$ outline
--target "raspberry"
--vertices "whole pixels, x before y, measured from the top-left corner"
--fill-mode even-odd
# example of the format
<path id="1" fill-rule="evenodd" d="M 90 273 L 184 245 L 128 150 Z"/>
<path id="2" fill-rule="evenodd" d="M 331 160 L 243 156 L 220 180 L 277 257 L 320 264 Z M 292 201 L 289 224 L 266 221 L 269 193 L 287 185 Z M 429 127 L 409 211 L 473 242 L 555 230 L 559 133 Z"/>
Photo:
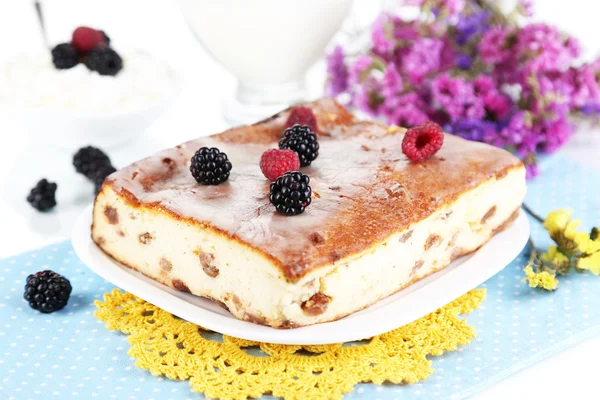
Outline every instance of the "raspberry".
<path id="1" fill-rule="evenodd" d="M 261 171 L 269 180 L 274 181 L 287 172 L 300 170 L 300 161 L 296 152 L 286 149 L 283 150 L 279 149 L 270 149 L 265 151 L 261 157 L 260 164 Z"/>
<path id="2" fill-rule="evenodd" d="M 41 179 L 34 188 L 33 187 L 27 197 L 27 201 L 36 209 L 41 212 L 45 212 L 55 207 L 57 203 L 56 202 L 55 195 L 57 188 L 57 184 L 52 182 L 47 181 L 46 179 Z"/>
<path id="3" fill-rule="evenodd" d="M 290 128 L 296 125 L 308 126 L 313 132 L 317 132 L 317 122 L 315 116 L 311 108 L 299 106 L 299 107 L 293 107 L 286 123 L 286 128 Z"/>
<path id="4" fill-rule="evenodd" d="M 79 62 L 79 58 L 76 50 L 71 44 L 67 43 L 63 43 L 54 47 L 51 51 L 52 59 L 54 66 L 58 69 L 69 69 L 76 66 Z"/>
<path id="5" fill-rule="evenodd" d="M 279 143 L 279 149 L 290 149 L 296 152 L 300 160 L 301 166 L 309 166 L 318 156 L 319 144 L 316 136 L 309 127 L 300 125 L 294 125 L 294 126 L 285 130 Z"/>
<path id="6" fill-rule="evenodd" d="M 402 144 L 402 151 L 411 161 L 418 162 L 426 159 L 432 156 L 439 151 L 443 144 L 444 136 L 442 129 L 438 124 L 431 122 L 427 122 L 420 125 L 409 129 L 405 134 Z"/>
<path id="7" fill-rule="evenodd" d="M 45 270 L 36 273 L 27 277 L 25 286 L 24 299 L 29 303 L 30 307 L 43 313 L 49 313 L 60 310 L 65 307 L 72 291 L 72 287 L 69 280 L 59 274 L 49 270 Z"/>
<path id="8" fill-rule="evenodd" d="M 228 180 L 232 168 L 232 164 L 228 159 L 227 155 L 216 148 L 201 147 L 191 159 L 190 169 L 191 173 L 197 182 L 204 185 L 218 185 Z"/>
<path id="9" fill-rule="evenodd" d="M 278 177 L 275 182 L 271 183 L 269 200 L 275 206 L 277 211 L 289 216 L 300 214 L 304 212 L 306 207 L 311 204 L 311 197 L 312 191 L 309 185 L 310 180 L 309 177 L 299 172 L 287 172 L 282 176 Z"/>
<path id="10" fill-rule="evenodd" d="M 85 54 L 89 52 L 98 46 L 106 44 L 105 38 L 101 31 L 92 28 L 86 27 L 77 27 L 73 33 L 72 38 L 72 44 L 81 54 Z"/>

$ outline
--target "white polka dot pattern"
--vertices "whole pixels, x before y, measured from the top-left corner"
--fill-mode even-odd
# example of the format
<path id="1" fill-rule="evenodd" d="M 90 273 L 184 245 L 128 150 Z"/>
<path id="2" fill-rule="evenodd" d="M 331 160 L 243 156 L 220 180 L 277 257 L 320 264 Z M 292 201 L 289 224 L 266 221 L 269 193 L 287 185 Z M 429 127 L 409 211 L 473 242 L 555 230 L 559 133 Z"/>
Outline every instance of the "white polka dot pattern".
<path id="1" fill-rule="evenodd" d="M 0 375 L 0 399 L 204 399 L 202 395 L 191 392 L 188 382 L 176 382 L 156 377 L 134 367 L 134 360 L 127 356 L 128 343 L 125 335 L 107 330 L 93 315 L 93 302 L 114 287 L 83 266 L 66 242 L 12 258 L 0 261 Z M 600 292 L 600 278 L 577 274 L 562 279 L 560 290 L 551 294 L 531 290 L 520 282 L 522 278 L 521 268 L 527 258 L 523 255 L 482 286 L 487 288 L 488 298 L 481 307 L 468 317 L 469 323 L 477 329 L 478 337 L 469 346 L 433 359 L 434 375 L 424 382 L 408 386 L 360 384 L 345 399 L 371 400 L 418 399 L 462 399 L 477 392 L 498 379 L 538 361 L 570 344 L 600 332 L 600 298 L 594 294 Z M 588 228 L 593 224 L 600 225 L 600 211 L 595 204 L 600 196 L 599 175 L 557 156 L 551 166 L 540 178 L 529 184 L 528 205 L 543 215 L 556 207 L 571 207 Z M 74 289 L 67 308 L 57 313 L 45 315 L 31 309 L 21 297 L 26 275 L 46 268 L 62 273 L 70 279 Z M 549 239 L 540 225 L 532 221 L 532 234 L 539 247 L 548 246 Z"/>

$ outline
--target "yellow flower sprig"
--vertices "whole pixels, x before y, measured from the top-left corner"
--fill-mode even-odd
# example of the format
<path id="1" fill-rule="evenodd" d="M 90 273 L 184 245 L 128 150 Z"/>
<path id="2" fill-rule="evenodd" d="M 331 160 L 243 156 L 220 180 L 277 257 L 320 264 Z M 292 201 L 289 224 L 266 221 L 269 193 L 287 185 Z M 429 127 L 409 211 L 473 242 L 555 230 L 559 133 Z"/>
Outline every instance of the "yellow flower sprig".
<path id="1" fill-rule="evenodd" d="M 524 281 L 528 282 L 530 287 L 552 291 L 558 289 L 558 282 L 557 275 L 565 275 L 574 270 L 581 273 L 588 271 L 595 275 L 600 275 L 600 230 L 596 227 L 589 233 L 577 231 L 582 222 L 571 218 L 572 210 L 566 209 L 559 209 L 550 213 L 544 220 L 525 205 L 523 205 L 524 210 L 543 225 L 556 245 L 549 247 L 547 251 L 539 255 L 531 239 L 529 243 L 531 251 L 530 259 L 524 270 L 525 276 Z"/>
<path id="2" fill-rule="evenodd" d="M 531 238 L 530 237 L 528 244 L 530 248 L 530 256 L 527 264 L 524 269 L 525 277 L 522 281 L 528 283 L 531 288 L 538 288 L 549 291 L 553 291 L 558 289 L 558 280 L 556 277 L 556 273 L 554 270 L 546 268 L 539 255 Z"/>

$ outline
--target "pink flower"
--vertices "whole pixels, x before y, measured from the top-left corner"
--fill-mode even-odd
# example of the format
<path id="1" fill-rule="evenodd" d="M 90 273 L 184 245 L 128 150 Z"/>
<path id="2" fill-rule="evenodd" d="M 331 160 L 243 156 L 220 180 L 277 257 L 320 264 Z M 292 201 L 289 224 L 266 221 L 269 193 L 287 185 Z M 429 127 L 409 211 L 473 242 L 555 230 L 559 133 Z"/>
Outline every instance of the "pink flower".
<path id="1" fill-rule="evenodd" d="M 395 46 L 395 43 L 392 36 L 392 32 L 393 28 L 390 16 L 386 14 L 382 14 L 373 23 L 371 35 L 373 44 L 374 51 L 379 55 L 384 56 L 392 52 Z"/>
<path id="2" fill-rule="evenodd" d="M 474 87 L 475 94 L 479 96 L 484 96 L 490 94 L 494 94 L 497 92 L 496 85 L 493 79 L 489 76 L 481 75 L 476 78 L 473 83 Z"/>
<path id="3" fill-rule="evenodd" d="M 600 57 L 598 57 L 590 63 L 589 62 L 589 67 L 593 70 L 597 72 L 600 71 Z"/>
<path id="4" fill-rule="evenodd" d="M 483 119 L 485 115 L 485 109 L 483 100 L 473 95 L 472 90 L 465 96 L 465 99 L 463 105 L 463 112 L 462 116 L 466 118 L 475 119 Z"/>
<path id="5" fill-rule="evenodd" d="M 382 80 L 382 93 L 383 97 L 388 98 L 397 96 L 402 93 L 404 89 L 403 80 L 396 67 L 394 63 L 390 63 L 387 67 Z"/>
<path id="6" fill-rule="evenodd" d="M 566 73 L 556 72 L 550 72 L 546 73 L 539 73 L 523 80 L 526 82 L 522 85 L 521 98 L 526 100 L 528 110 L 535 114 L 540 114 L 545 112 L 549 101 L 551 101 L 554 107 L 558 105 L 565 105 L 569 103 L 574 89 Z"/>
<path id="7" fill-rule="evenodd" d="M 428 121 L 428 115 L 424 112 L 427 108 L 427 104 L 419 97 L 417 93 L 412 92 L 392 98 L 387 98 L 382 107 L 382 113 L 386 118 L 388 123 L 403 126 L 410 127 L 418 125 Z"/>
<path id="8" fill-rule="evenodd" d="M 342 49 L 340 46 L 336 46 L 332 53 L 327 58 L 327 70 L 328 78 L 326 86 L 326 92 L 328 95 L 335 96 L 347 90 L 348 86 L 348 70 L 344 60 L 344 54 Z"/>
<path id="9" fill-rule="evenodd" d="M 372 116 L 376 116 L 380 113 L 380 108 L 384 100 L 381 95 L 381 85 L 374 77 L 370 76 L 365 79 L 361 87 L 357 91 L 353 93 L 352 102 L 353 105 Z"/>
<path id="10" fill-rule="evenodd" d="M 525 112 L 519 111 L 512 117 L 509 123 L 506 127 L 501 130 L 500 135 L 503 137 L 505 145 L 518 145 L 523 143 L 524 139 L 532 134 L 532 129 L 526 125 L 525 120 Z M 524 152 L 527 153 L 531 152 L 532 150 L 528 149 Z M 534 151 L 537 144 L 536 142 L 533 149 Z"/>
<path id="11" fill-rule="evenodd" d="M 448 74 L 444 74 L 439 77 L 433 80 L 432 81 L 432 92 L 434 100 L 441 104 L 449 103 L 452 98 L 457 98 L 460 94 L 462 90 L 461 82 L 465 82 L 461 79 L 452 79 Z"/>
<path id="12" fill-rule="evenodd" d="M 540 23 L 517 25 L 506 23 L 472 1 L 460 0 L 404 0 L 404 2 L 420 6 L 427 14 L 413 21 L 405 20 L 397 14 L 383 14 L 374 22 L 371 33 L 372 46 L 347 66 L 341 48 L 337 48 L 328 57 L 328 72 L 327 91 L 334 94 L 341 92 L 351 99 L 351 104 L 375 117 L 384 118 L 390 123 L 411 126 L 430 120 L 438 122 L 452 133 L 472 140 L 481 141 L 508 149 L 529 162 L 527 169 L 528 176 L 536 175 L 535 156 L 539 152 L 556 150 L 573 134 L 574 128 L 569 121 L 573 114 L 592 117 L 600 115 L 600 60 L 577 67 L 573 65 L 581 52 L 578 42 L 573 38 L 563 34 L 555 27 Z M 529 16 L 532 12 L 532 0 L 516 0 L 518 13 Z"/>
<path id="13" fill-rule="evenodd" d="M 440 55 L 440 72 L 447 70 L 454 66 L 456 62 L 457 57 L 457 53 L 453 43 L 449 38 L 442 39 L 443 46 Z"/>
<path id="14" fill-rule="evenodd" d="M 486 109 L 496 117 L 496 119 L 502 119 L 509 115 L 512 109 L 512 103 L 506 95 L 497 92 L 495 93 L 490 93 L 484 96 L 483 97 L 483 102 Z"/>
<path id="15" fill-rule="evenodd" d="M 569 81 L 568 73 L 554 72 L 543 74 L 538 74 L 538 80 L 539 90 L 542 96 L 553 98 L 555 102 L 562 103 L 568 103 L 572 96 L 574 90 L 573 83 Z"/>
<path id="16" fill-rule="evenodd" d="M 392 33 L 392 37 L 398 41 L 412 41 L 416 39 L 420 36 L 417 22 L 411 21 L 405 21 L 397 17 L 393 19 L 393 28 Z"/>
<path id="17" fill-rule="evenodd" d="M 534 178 L 539 175 L 540 171 L 539 166 L 536 164 L 527 164 L 525 165 L 526 171 L 526 179 L 529 180 Z"/>
<path id="18" fill-rule="evenodd" d="M 483 100 L 475 95 L 473 85 L 462 78 L 451 78 L 448 74 L 444 74 L 432 81 L 431 85 L 433 101 L 450 116 L 452 120 L 457 120 L 460 118 L 481 119 L 485 116 L 485 112 Z"/>
<path id="19" fill-rule="evenodd" d="M 570 69 L 567 74 L 572 90 L 570 100 L 570 105 L 573 107 L 580 108 L 592 104 L 600 104 L 600 88 L 596 80 L 596 70 L 590 65 L 585 65 L 581 67 Z"/>
<path id="20" fill-rule="evenodd" d="M 543 140 L 543 151 L 550 153 L 554 152 L 560 148 L 570 137 L 574 132 L 573 126 L 564 118 L 559 118 L 557 120 L 538 125 L 536 131 L 538 137 Z"/>
<path id="21" fill-rule="evenodd" d="M 573 59 L 580 57 L 581 53 L 581 46 L 577 39 L 576 39 L 572 37 L 568 37 L 565 41 L 564 43 L 567 50 L 570 55 Z"/>
<path id="22" fill-rule="evenodd" d="M 446 9 L 449 13 L 453 16 L 457 15 L 462 12 L 465 7 L 465 0 L 441 0 L 440 3 L 440 8 Z"/>
<path id="23" fill-rule="evenodd" d="M 557 71 L 565 71 L 579 54 L 579 45 L 575 39 L 564 40 L 557 28 L 544 24 L 539 23 L 525 26 L 519 31 L 515 48 L 519 60 L 523 60 L 523 68 L 527 75 L 538 72 Z"/>
<path id="24" fill-rule="evenodd" d="M 428 2 L 432 8 L 435 8 L 447 11 L 450 16 L 455 16 L 462 12 L 465 7 L 465 0 L 432 0 Z M 422 6 L 427 0 L 405 0 L 405 4 L 410 5 Z"/>
<path id="25" fill-rule="evenodd" d="M 517 4 L 518 10 L 523 16 L 530 17 L 534 15 L 534 8 L 533 1 L 531 0 L 519 0 L 518 5 Z"/>
<path id="26" fill-rule="evenodd" d="M 511 56 L 511 50 L 508 45 L 510 36 L 513 32 L 511 30 L 498 27 L 493 27 L 484 34 L 478 47 L 482 60 L 487 64 L 492 65 L 507 62 Z"/>
<path id="27" fill-rule="evenodd" d="M 482 98 L 486 109 L 489 113 L 493 114 L 496 120 L 506 118 L 511 111 L 513 106 L 511 99 L 505 94 L 499 91 L 497 85 L 491 77 L 487 76 L 480 76 L 475 79 L 473 83 L 475 95 Z"/>
<path id="28" fill-rule="evenodd" d="M 358 57 L 350 68 L 349 75 L 349 81 L 351 85 L 356 85 L 361 83 L 367 78 L 368 72 L 371 67 L 373 63 L 373 59 L 369 56 L 363 54 Z"/>
<path id="29" fill-rule="evenodd" d="M 422 39 L 417 39 L 402 60 L 402 68 L 404 73 L 408 75 L 409 79 L 415 84 L 420 84 L 425 76 L 440 69 L 440 57 L 443 46 L 443 44 L 440 40 L 427 38 L 420 38 Z"/>

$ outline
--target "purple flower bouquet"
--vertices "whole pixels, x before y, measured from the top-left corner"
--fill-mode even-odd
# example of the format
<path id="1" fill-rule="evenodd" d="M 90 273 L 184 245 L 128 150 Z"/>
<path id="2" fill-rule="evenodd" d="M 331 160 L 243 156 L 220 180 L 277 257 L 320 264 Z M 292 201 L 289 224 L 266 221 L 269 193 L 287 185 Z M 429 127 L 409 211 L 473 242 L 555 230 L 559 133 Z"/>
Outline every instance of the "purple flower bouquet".
<path id="1" fill-rule="evenodd" d="M 349 103 L 373 116 L 385 118 L 388 123 L 409 127 L 431 120 L 443 126 L 447 132 L 472 140 L 480 141 L 504 148 L 520 156 L 526 164 L 529 178 L 537 174 L 536 155 L 556 151 L 573 134 L 575 117 L 592 119 L 600 113 L 600 60 L 586 64 L 576 63 L 581 51 L 575 38 L 563 34 L 555 27 L 543 23 L 518 24 L 516 20 L 532 16 L 531 2 L 521 0 L 510 14 L 503 12 L 491 0 L 404 0 L 405 4 L 420 6 L 421 11 L 419 19 L 408 21 L 396 15 L 382 14 L 372 26 L 372 47 L 368 52 L 348 60 L 341 47 L 336 47 L 328 57 L 327 94 L 345 98 Z"/>

